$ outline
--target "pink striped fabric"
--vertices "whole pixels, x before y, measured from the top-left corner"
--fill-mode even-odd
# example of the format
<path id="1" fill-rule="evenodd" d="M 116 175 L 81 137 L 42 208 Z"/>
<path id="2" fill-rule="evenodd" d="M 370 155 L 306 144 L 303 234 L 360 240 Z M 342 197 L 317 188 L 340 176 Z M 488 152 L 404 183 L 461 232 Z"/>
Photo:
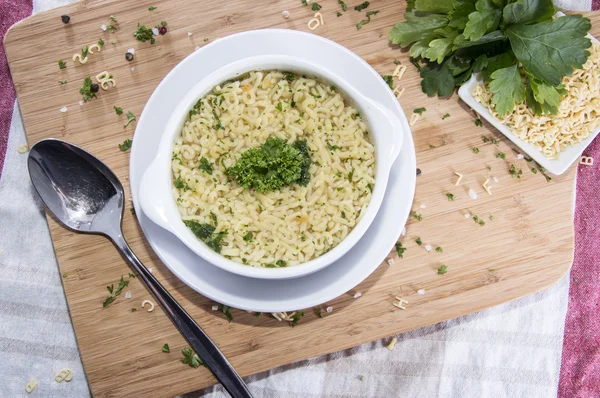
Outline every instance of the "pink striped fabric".
<path id="1" fill-rule="evenodd" d="M 4 37 L 9 27 L 18 21 L 25 18 L 31 14 L 33 9 L 32 0 L 0 0 L 0 178 L 1 178 L 6 151 L 7 147 L 8 137 L 15 98 L 15 94 L 5 54 L 4 43 Z"/>

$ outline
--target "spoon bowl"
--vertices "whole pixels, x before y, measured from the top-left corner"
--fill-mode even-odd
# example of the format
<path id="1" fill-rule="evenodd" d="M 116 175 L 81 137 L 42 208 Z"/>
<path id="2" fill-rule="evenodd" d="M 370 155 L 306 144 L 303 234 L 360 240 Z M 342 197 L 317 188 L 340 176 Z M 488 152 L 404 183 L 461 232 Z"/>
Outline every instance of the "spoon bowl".
<path id="1" fill-rule="evenodd" d="M 35 144 L 30 150 L 28 161 L 28 169 L 32 183 L 42 200 L 57 219 L 69 228 L 78 232 L 101 234 L 111 239 L 119 251 L 137 273 L 140 279 L 155 297 L 165 312 L 187 341 L 229 393 L 236 398 L 252 397 L 246 385 L 222 353 L 201 328 L 147 269 L 135 255 L 123 237 L 121 225 L 124 202 L 124 193 L 122 185 L 114 173 L 102 162 L 84 150 L 67 142 L 56 139 L 46 139 Z"/>

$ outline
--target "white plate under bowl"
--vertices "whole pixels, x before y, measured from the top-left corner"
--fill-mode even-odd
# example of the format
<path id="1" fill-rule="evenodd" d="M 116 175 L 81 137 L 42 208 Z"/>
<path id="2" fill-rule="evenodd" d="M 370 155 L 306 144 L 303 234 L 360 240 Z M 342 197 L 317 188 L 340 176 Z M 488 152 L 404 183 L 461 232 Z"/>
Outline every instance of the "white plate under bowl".
<path id="1" fill-rule="evenodd" d="M 462 100 L 503 134 L 532 158 L 540 165 L 556 176 L 565 172 L 572 164 L 578 160 L 585 149 L 600 132 L 600 127 L 591 132 L 589 136 L 577 143 L 569 146 L 560 152 L 557 159 L 552 159 L 548 158 L 537 148 L 532 144 L 526 142 L 513 133 L 510 128 L 491 115 L 490 111 L 483 105 L 475 100 L 472 94 L 473 88 L 480 82 L 481 78 L 478 74 L 474 74 L 458 91 L 458 95 Z M 594 42 L 599 42 L 596 38 L 588 34 L 587 36 Z"/>
<path id="2" fill-rule="evenodd" d="M 407 125 L 406 118 L 397 100 L 379 74 L 357 55 L 336 43 L 316 35 L 290 30 L 265 29 L 237 34 L 220 39 L 196 51 L 176 66 L 155 90 L 145 107 L 136 127 L 130 159 L 130 177 L 132 197 L 140 225 L 149 243 L 163 263 L 182 281 L 196 291 L 213 300 L 240 309 L 265 312 L 288 311 L 311 307 L 324 303 L 350 290 L 373 272 L 393 247 L 405 224 L 413 201 L 416 178 L 416 157 L 410 129 L 406 127 L 402 150 L 392 168 L 384 200 L 375 219 L 361 240 L 344 256 L 326 268 L 310 275 L 288 280 L 261 280 L 233 274 L 214 266 L 198 256 L 173 235 L 150 221 L 140 209 L 138 193 L 141 178 L 155 156 L 165 127 L 175 107 L 192 86 L 216 69 L 241 59 L 257 55 L 278 54 L 296 56 L 316 62 L 332 70 L 367 97 L 382 104 L 392 111 Z"/>

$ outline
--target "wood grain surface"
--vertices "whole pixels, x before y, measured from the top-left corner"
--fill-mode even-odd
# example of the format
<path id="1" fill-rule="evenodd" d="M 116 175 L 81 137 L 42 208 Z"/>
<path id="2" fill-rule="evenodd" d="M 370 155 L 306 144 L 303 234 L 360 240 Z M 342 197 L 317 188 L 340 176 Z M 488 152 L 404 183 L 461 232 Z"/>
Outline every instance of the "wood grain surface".
<path id="1" fill-rule="evenodd" d="M 454 96 L 447 100 L 426 97 L 421 91 L 416 71 L 408 62 L 408 54 L 389 44 L 386 37 L 393 24 L 402 20 L 404 2 L 373 0 L 368 9 L 381 11 L 358 32 L 355 26 L 365 15 L 352 9 L 359 1 L 348 2 L 349 11 L 336 18 L 339 6 L 335 0 L 322 0 L 325 24 L 313 32 L 334 40 L 360 55 L 382 74 L 392 74 L 395 58 L 410 66 L 400 84 L 407 89 L 400 101 L 409 118 L 414 108 L 427 107 L 425 115 L 413 128 L 419 169 L 414 209 L 423 217 L 422 221 L 411 219 L 401 240 L 407 249 L 402 260 L 392 251 L 393 264 L 384 263 L 357 288 L 329 303 L 335 309 L 320 320 L 310 308 L 297 327 L 232 309 L 234 321 L 230 324 L 223 314 L 211 311 L 213 303 L 188 288 L 168 271 L 148 246 L 132 213 L 125 211 L 124 234 L 137 254 L 216 342 L 240 373 L 245 376 L 295 361 L 335 351 L 493 306 L 546 288 L 567 274 L 574 254 L 572 216 L 575 168 L 547 183 L 543 175 L 531 173 L 525 160 L 517 160 L 517 150 L 488 124 L 474 126 L 474 114 Z M 314 13 L 299 0 L 218 2 L 178 0 L 85 1 L 35 15 L 10 29 L 5 44 L 30 145 L 46 137 L 62 138 L 85 148 L 113 168 L 128 192 L 129 154 L 116 146 L 134 133 L 135 123 L 124 129 L 125 117 L 114 114 L 114 104 L 139 115 L 152 92 L 168 71 L 198 46 L 235 32 L 270 27 L 307 30 L 307 23 Z M 50 217 L 49 224 L 86 373 L 95 397 L 167 397 L 205 387 L 216 382 L 207 369 L 193 369 L 178 362 L 185 343 L 160 308 L 151 313 L 139 308 L 140 301 L 152 298 L 135 278 L 130 281 L 131 300 L 120 297 L 105 309 L 106 285 L 115 284 L 130 270 L 109 241 L 102 237 L 75 234 L 63 228 Z M 80 107 L 82 78 L 106 70 L 116 77 L 119 85 Z M 169 32 L 153 45 L 136 42 L 132 35 L 138 22 L 152 27 L 162 20 L 168 21 Z M 88 64 L 75 66 L 70 57 L 84 47 L 101 39 L 106 43 L 102 52 L 91 55 Z M 120 20 L 117 33 L 103 32 L 100 28 L 112 14 Z M 524 172 L 522 181 L 512 179 L 507 168 L 514 161 Z M 481 187 L 487 176 L 499 178 L 490 197 Z M 391 305 L 394 295 L 410 301 L 405 311 Z M 587 14 L 593 21 L 593 33 L 600 34 L 600 14 Z M 469 211 L 487 222 L 482 227 L 463 215 Z M 131 64 L 124 59 L 127 48 L 136 48 L 135 59 Z M 482 143 L 482 135 L 499 139 L 501 144 Z M 455 187 L 455 170 L 464 174 L 462 185 Z M 480 193 L 477 201 L 468 198 L 469 187 Z M 59 16 L 69 13 L 72 22 L 64 26 Z M 435 272 L 441 264 L 449 266 L 445 276 Z M 67 68 L 59 71 L 57 59 L 67 60 Z M 169 355 L 160 351 L 166 342 L 172 347 Z M 496 152 L 506 152 L 506 161 L 495 157 Z M 280 14 L 285 9 L 292 15 L 287 21 Z M 455 201 L 449 201 L 445 193 L 454 193 Z M 352 295 L 359 290 L 364 295 L 356 300 Z M 422 247 L 414 243 L 417 236 L 423 240 Z M 424 244 L 431 244 L 434 250 L 427 252 Z M 68 112 L 58 112 L 64 105 Z"/>

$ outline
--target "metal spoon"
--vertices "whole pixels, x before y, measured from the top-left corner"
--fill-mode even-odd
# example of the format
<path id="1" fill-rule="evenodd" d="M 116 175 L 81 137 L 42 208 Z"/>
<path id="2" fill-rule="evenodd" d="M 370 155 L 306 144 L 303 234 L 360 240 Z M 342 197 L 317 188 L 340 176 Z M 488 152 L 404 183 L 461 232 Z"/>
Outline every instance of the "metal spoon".
<path id="1" fill-rule="evenodd" d="M 99 160 L 79 147 L 57 139 L 46 139 L 37 143 L 31 148 L 28 159 L 28 168 L 31 180 L 37 192 L 50 211 L 67 227 L 78 232 L 100 234 L 109 238 L 130 264 L 193 349 L 202 359 L 218 380 L 233 397 L 252 397 L 246 385 L 214 343 L 182 307 L 175 300 L 139 260 L 132 251 L 123 237 L 121 223 L 124 204 L 123 187 L 113 172 Z"/>

